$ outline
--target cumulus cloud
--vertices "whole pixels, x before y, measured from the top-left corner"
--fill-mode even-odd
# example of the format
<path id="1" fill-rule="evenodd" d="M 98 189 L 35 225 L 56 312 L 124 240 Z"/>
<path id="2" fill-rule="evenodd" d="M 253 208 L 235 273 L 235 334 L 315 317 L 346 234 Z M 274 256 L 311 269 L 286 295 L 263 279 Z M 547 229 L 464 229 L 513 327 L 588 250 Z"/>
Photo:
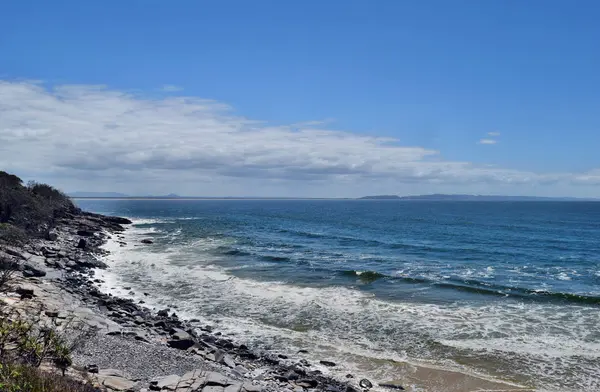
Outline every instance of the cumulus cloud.
<path id="1" fill-rule="evenodd" d="M 417 146 L 405 146 L 397 139 L 362 135 L 334 129 L 326 122 L 308 122 L 277 126 L 238 115 L 225 103 L 185 96 L 148 96 L 120 91 L 101 86 L 79 85 L 61 85 L 50 87 L 41 83 L 0 81 L 0 167 L 30 173 L 35 178 L 53 175 L 74 178 L 102 179 L 117 183 L 135 179 L 150 182 L 177 181 L 189 183 L 195 180 L 212 181 L 239 179 L 286 181 L 327 181 L 391 180 L 404 183 L 459 184 L 480 182 L 514 184 L 537 182 L 548 183 L 564 179 L 565 174 L 544 174 L 445 160 L 439 151 Z M 494 139 L 481 139 L 481 144 L 494 144 Z M 574 181 L 585 182 L 587 177 L 582 174 Z"/>
<path id="2" fill-rule="evenodd" d="M 487 138 L 484 138 L 479 140 L 478 144 L 485 144 L 489 145 L 496 144 L 497 142 L 496 140 Z"/>
<path id="3" fill-rule="evenodd" d="M 500 132 L 488 132 L 487 134 L 488 136 L 495 137 L 500 136 Z"/>

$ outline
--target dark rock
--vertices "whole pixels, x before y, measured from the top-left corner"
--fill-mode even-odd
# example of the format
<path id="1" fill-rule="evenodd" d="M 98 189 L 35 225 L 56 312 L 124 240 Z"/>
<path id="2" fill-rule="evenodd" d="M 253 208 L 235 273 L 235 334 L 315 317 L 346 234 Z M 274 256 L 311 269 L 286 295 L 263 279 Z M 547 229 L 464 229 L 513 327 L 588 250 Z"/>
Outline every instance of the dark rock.
<path id="1" fill-rule="evenodd" d="M 154 327 L 162 329 L 166 329 L 167 325 L 166 321 L 162 320 L 161 320 L 154 322 Z"/>
<path id="2" fill-rule="evenodd" d="M 77 235 L 85 237 L 90 237 L 94 235 L 94 232 L 93 232 L 89 230 L 78 230 L 77 233 Z"/>
<path id="3" fill-rule="evenodd" d="M 16 293 L 20 295 L 20 299 L 30 299 L 34 297 L 34 290 L 29 288 L 18 287 L 15 291 Z"/>
<path id="4" fill-rule="evenodd" d="M 45 310 L 45 315 L 51 318 L 55 318 L 58 317 L 59 313 L 58 311 Z"/>
<path id="5" fill-rule="evenodd" d="M 188 333 L 182 330 L 177 328 L 173 328 L 170 332 L 173 339 L 178 340 L 191 340 L 192 336 Z"/>
<path id="6" fill-rule="evenodd" d="M 152 240 L 148 239 L 145 239 L 141 240 L 141 243 L 146 244 L 153 244 L 154 242 Z"/>
<path id="7" fill-rule="evenodd" d="M 168 309 L 165 309 L 161 310 L 157 313 L 158 317 L 164 317 L 164 318 L 168 317 L 168 312 L 171 310 L 167 308 Z"/>
<path id="8" fill-rule="evenodd" d="M 225 354 L 221 360 L 220 362 L 231 368 L 235 368 L 236 365 L 235 362 L 231 356 L 227 354 Z"/>
<path id="9" fill-rule="evenodd" d="M 316 388 L 319 384 L 317 380 L 311 379 L 301 379 L 296 382 L 297 385 L 302 387 L 305 388 Z"/>
<path id="10" fill-rule="evenodd" d="M 398 384 L 392 383 L 379 383 L 378 385 L 381 387 L 390 389 L 399 390 L 405 390 L 405 388 Z"/>
<path id="11" fill-rule="evenodd" d="M 295 371 L 291 370 L 293 371 L 288 372 L 285 376 L 288 380 L 295 380 L 299 379 L 299 376 Z"/>
<path id="12" fill-rule="evenodd" d="M 279 354 L 278 357 L 282 359 L 288 359 L 288 356 L 281 354 Z"/>
<path id="13" fill-rule="evenodd" d="M 319 363 L 325 366 L 331 367 L 335 367 L 336 365 L 336 363 L 329 361 L 322 360 L 318 362 L 321 362 Z"/>
<path id="14" fill-rule="evenodd" d="M 22 260 L 26 260 L 26 258 L 17 250 L 10 247 L 4 247 L 3 250 L 7 254 L 20 259 Z"/>
<path id="15" fill-rule="evenodd" d="M 168 340 L 167 343 L 170 347 L 182 350 L 186 350 L 193 346 L 195 343 L 194 341 L 190 339 L 186 339 L 182 340 L 175 339 L 173 340 Z"/>
<path id="16" fill-rule="evenodd" d="M 310 351 L 303 349 L 299 350 L 298 349 L 298 353 L 306 354 Z"/>
<path id="17" fill-rule="evenodd" d="M 351 374 L 347 374 L 346 377 L 346 378 L 350 379 L 355 377 Z"/>
<path id="18" fill-rule="evenodd" d="M 82 239 L 79 239 L 77 246 L 78 249 L 85 249 L 87 246 L 87 242 L 84 238 L 80 238 Z"/>
<path id="19" fill-rule="evenodd" d="M 86 365 L 84 369 L 88 372 L 91 373 L 98 373 L 99 370 L 97 365 L 93 364 L 89 364 L 91 365 Z"/>
<path id="20" fill-rule="evenodd" d="M 58 238 L 58 233 L 54 230 L 49 230 L 46 235 L 46 239 L 50 241 L 56 241 Z"/>
<path id="21" fill-rule="evenodd" d="M 359 381 L 359 385 L 360 387 L 369 389 L 373 387 L 373 384 L 367 379 L 362 379 Z"/>
<path id="22" fill-rule="evenodd" d="M 118 225 L 125 224 L 130 224 L 134 223 L 130 220 L 126 218 L 111 216 L 105 216 L 103 217 L 102 217 L 105 222 L 107 222 L 115 224 L 120 224 Z"/>

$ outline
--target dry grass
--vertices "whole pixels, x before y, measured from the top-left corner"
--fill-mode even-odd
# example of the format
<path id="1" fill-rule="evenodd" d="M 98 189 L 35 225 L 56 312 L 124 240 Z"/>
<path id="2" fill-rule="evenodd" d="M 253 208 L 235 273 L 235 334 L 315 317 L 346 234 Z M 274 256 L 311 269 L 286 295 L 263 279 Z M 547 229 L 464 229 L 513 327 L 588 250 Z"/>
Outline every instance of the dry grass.
<path id="1" fill-rule="evenodd" d="M 92 386 L 59 374 L 47 372 L 41 370 L 27 365 L 17 364 L 3 361 L 0 365 L 0 391 L 5 392 L 99 392 L 100 390 Z"/>

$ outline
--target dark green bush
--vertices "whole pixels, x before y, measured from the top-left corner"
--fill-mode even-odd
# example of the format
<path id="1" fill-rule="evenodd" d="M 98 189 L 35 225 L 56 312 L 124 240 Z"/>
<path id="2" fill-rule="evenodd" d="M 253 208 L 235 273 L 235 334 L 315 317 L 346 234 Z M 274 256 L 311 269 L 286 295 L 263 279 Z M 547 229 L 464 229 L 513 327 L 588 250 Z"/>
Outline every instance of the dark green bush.
<path id="1" fill-rule="evenodd" d="M 41 236 L 46 234 L 54 225 L 56 219 L 80 211 L 67 195 L 50 185 L 31 182 L 26 186 L 22 186 L 22 181 L 19 177 L 0 171 L 0 223 L 9 224 L 31 235 Z"/>

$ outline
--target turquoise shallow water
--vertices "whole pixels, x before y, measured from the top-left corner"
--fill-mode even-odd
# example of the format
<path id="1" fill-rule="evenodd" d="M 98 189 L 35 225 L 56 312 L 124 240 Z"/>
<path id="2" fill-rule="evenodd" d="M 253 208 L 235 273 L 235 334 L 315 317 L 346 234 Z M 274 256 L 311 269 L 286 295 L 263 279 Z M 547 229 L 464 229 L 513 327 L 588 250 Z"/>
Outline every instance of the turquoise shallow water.
<path id="1" fill-rule="evenodd" d="M 128 232 L 127 245 L 114 255 L 115 281 L 152 291 L 158 304 L 183 300 L 182 311 L 222 323 L 224 328 L 269 347 L 313 344 L 331 356 L 340 351 L 349 357 L 428 361 L 526 383 L 547 390 L 595 390 L 600 386 L 600 203 L 574 202 L 472 202 L 256 200 L 145 200 L 77 200 L 85 210 L 136 218 L 136 226 Z M 137 246 L 140 238 L 152 238 L 156 243 L 148 247 Z"/>

